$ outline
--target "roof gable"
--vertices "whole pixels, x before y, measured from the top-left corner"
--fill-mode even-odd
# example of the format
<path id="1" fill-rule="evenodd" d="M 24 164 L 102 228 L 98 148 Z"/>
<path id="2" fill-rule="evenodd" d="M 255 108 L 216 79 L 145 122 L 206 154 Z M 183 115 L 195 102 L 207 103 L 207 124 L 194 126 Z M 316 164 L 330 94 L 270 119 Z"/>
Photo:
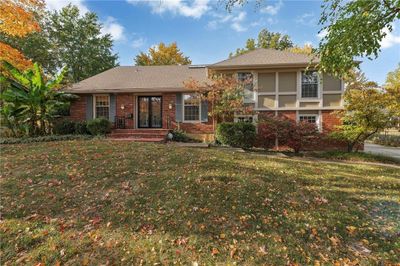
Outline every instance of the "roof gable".
<path id="1" fill-rule="evenodd" d="M 294 53 L 289 51 L 283 51 L 272 49 L 259 48 L 248 52 L 244 54 L 238 55 L 233 57 L 208 66 L 210 69 L 215 68 L 233 67 L 256 66 L 261 66 L 272 67 L 276 66 L 307 65 L 311 62 L 315 63 L 320 61 L 316 57 L 303 54 Z"/>

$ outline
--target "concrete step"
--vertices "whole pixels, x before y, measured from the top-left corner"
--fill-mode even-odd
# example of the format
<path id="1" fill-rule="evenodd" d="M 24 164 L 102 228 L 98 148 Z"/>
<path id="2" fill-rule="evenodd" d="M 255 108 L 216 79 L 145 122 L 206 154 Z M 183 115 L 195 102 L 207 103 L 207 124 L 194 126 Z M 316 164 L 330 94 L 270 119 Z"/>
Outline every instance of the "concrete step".
<path id="1" fill-rule="evenodd" d="M 116 138 L 161 138 L 165 139 L 166 135 L 167 134 L 153 133 L 110 133 L 112 134 L 108 134 L 107 137 Z"/>
<path id="2" fill-rule="evenodd" d="M 146 133 L 153 134 L 153 133 L 166 135 L 167 134 L 169 130 L 167 129 L 115 129 L 111 132 L 114 133 Z"/>

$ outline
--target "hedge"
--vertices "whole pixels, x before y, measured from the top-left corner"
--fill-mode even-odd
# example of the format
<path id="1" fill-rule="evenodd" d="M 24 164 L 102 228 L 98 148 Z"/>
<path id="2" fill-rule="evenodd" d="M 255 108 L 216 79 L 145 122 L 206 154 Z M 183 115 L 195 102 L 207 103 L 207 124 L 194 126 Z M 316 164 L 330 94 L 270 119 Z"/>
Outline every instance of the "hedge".
<path id="1" fill-rule="evenodd" d="M 226 123 L 221 123 L 217 125 L 216 136 L 216 140 L 222 144 L 240 148 L 247 149 L 252 148 L 255 142 L 256 138 L 256 128 L 254 124 L 247 122 L 239 122 L 235 123 L 231 122 L 224 122 Z"/>

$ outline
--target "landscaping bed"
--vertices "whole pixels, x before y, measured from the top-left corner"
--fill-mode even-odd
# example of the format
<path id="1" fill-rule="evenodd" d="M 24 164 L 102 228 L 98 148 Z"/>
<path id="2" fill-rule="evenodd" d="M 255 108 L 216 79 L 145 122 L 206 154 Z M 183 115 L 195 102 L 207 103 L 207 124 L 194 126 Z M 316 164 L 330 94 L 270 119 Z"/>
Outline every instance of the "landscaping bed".
<path id="1" fill-rule="evenodd" d="M 156 264 L 211 265 L 217 264 L 260 265 L 284 265 L 297 263 L 303 265 L 325 264 L 370 265 L 396 263 L 400 260 L 400 242 L 399 238 L 400 220 L 400 181 L 397 169 L 370 165 L 342 165 L 292 160 L 288 158 L 270 158 L 251 153 L 236 152 L 229 149 L 202 149 L 156 144 L 93 140 L 89 141 L 72 141 L 3 145 L 1 156 L 2 175 L 0 181 L 1 202 L 0 243 L 2 264 L 73 264 L 86 265 L 111 264 L 152 265 Z"/>

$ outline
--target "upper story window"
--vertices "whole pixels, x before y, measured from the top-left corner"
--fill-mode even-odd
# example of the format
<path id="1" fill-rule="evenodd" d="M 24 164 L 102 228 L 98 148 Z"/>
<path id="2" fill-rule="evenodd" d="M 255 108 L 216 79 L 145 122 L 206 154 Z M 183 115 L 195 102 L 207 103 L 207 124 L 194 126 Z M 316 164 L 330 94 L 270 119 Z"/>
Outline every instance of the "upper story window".
<path id="1" fill-rule="evenodd" d="M 245 99 L 249 99 L 252 100 L 254 99 L 254 95 L 253 88 L 254 90 L 253 83 L 253 74 L 249 72 L 240 72 L 236 75 L 238 75 L 238 81 L 242 83 L 244 85 L 244 89 Z"/>
<path id="2" fill-rule="evenodd" d="M 95 95 L 94 98 L 94 104 L 95 118 L 99 118 L 102 117 L 108 119 L 109 119 L 110 100 L 109 96 L 107 95 Z"/>
<path id="3" fill-rule="evenodd" d="M 200 121 L 200 112 L 201 100 L 199 95 L 195 93 L 191 93 L 189 94 L 184 94 L 183 97 L 183 103 L 184 109 L 183 107 L 184 115 L 184 121 Z"/>
<path id="4" fill-rule="evenodd" d="M 301 97 L 304 98 L 317 98 L 318 96 L 318 72 L 316 71 L 306 71 L 308 72 L 303 71 L 302 74 L 301 93 Z"/>

